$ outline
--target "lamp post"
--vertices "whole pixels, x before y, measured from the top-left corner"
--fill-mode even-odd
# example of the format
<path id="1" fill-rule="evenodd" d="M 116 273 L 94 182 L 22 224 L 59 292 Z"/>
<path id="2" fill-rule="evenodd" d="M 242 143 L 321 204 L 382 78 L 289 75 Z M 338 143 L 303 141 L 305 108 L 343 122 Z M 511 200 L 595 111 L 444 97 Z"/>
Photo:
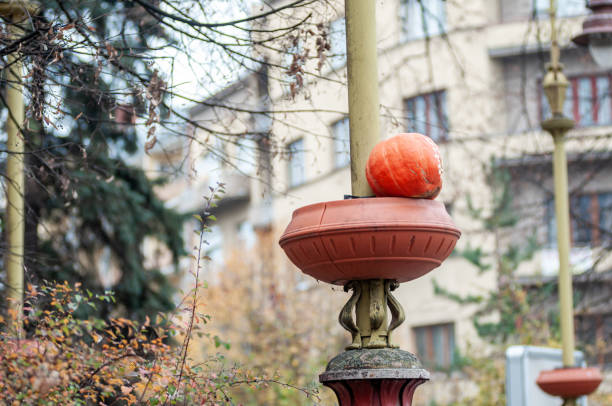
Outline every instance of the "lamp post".
<path id="1" fill-rule="evenodd" d="M 8 152 L 6 166 L 6 224 L 7 244 L 5 260 L 7 275 L 7 293 L 9 313 L 11 320 L 11 326 L 18 337 L 21 333 L 21 322 L 23 307 L 24 277 L 23 273 L 24 247 L 24 138 L 23 134 L 24 114 L 24 106 L 22 84 L 22 74 L 23 66 L 17 49 L 7 56 L 7 64 L 4 69 L 7 86 L 6 96 L 8 113 L 7 128 L 7 148 Z M 0 15 L 10 22 L 8 31 L 12 38 L 16 38 L 24 32 L 20 26 L 35 10 L 35 4 L 25 1 L 11 1 L 0 1 Z"/>
<path id="2" fill-rule="evenodd" d="M 563 109 L 568 81 L 563 72 L 563 66 L 559 61 L 560 53 L 556 29 L 556 0 L 550 0 L 551 47 L 550 52 L 550 61 L 546 67 L 547 71 L 543 81 L 543 86 L 551 111 L 551 117 L 544 120 L 541 124 L 543 129 L 551 134 L 554 142 L 553 167 L 555 211 L 557 226 L 557 241 L 559 261 L 558 290 L 559 297 L 563 368 L 551 371 L 543 371 L 538 378 L 537 383 L 547 393 L 564 398 L 564 405 L 575 405 L 576 397 L 593 392 L 602 380 L 600 372 L 594 368 L 576 368 L 574 356 L 575 341 L 574 332 L 573 298 L 572 279 L 569 263 L 570 249 L 569 207 L 567 165 L 565 146 L 565 135 L 574 125 L 573 120 L 564 116 Z M 593 15 L 588 17 L 584 24 L 585 32 L 573 40 L 577 42 L 589 43 L 595 60 L 612 59 L 602 41 L 611 38 L 609 26 L 612 15 L 604 13 L 597 16 Z M 612 1 L 590 1 L 590 8 L 600 6 L 608 11 L 612 10 Z M 607 29 L 602 31 L 601 27 L 606 27 L 601 21 L 607 22 Z"/>
<path id="3" fill-rule="evenodd" d="M 351 187 L 352 195 L 359 197 L 365 197 L 374 195 L 365 177 L 365 169 L 370 152 L 379 140 L 379 99 L 377 57 L 376 36 L 376 2 L 371 0 L 345 0 L 345 17 L 346 25 L 348 92 L 351 171 Z"/>
<path id="4" fill-rule="evenodd" d="M 379 103 L 378 92 L 375 2 L 371 0 L 345 0 L 347 44 L 348 93 L 351 166 L 351 196 L 342 200 L 318 203 L 297 209 L 279 242 L 290 260 L 305 273 L 320 281 L 343 286 L 346 292 L 353 291 L 339 315 L 339 323 L 351 333 L 351 342 L 342 353 L 333 358 L 318 379 L 334 391 L 341 406 L 410 406 L 415 389 L 430 378 L 415 355 L 394 346 L 390 334 L 405 320 L 404 311 L 392 292 L 402 283 L 418 278 L 440 265 L 451 253 L 460 235 L 442 203 L 434 200 L 393 197 L 368 198 L 374 195 L 365 176 L 368 157 L 379 138 Z"/>
<path id="5" fill-rule="evenodd" d="M 559 61 L 560 53 L 555 25 L 556 9 L 556 0 L 551 0 L 550 7 L 551 40 L 550 61 L 546 67 L 547 71 L 543 81 L 543 88 L 549 104 L 552 116 L 542 122 L 542 128 L 551 134 L 554 142 L 553 165 L 555 211 L 557 226 L 557 241 L 559 260 L 559 288 L 561 333 L 563 350 L 563 364 L 567 367 L 574 366 L 574 330 L 573 315 L 572 282 L 569 266 L 570 242 L 567 166 L 565 147 L 565 135 L 574 125 L 573 120 L 563 115 L 563 108 L 569 83 L 563 72 L 563 67 Z"/>
<path id="6" fill-rule="evenodd" d="M 590 0 L 588 6 L 593 12 L 584 20 L 582 33 L 573 38 L 573 42 L 578 45 L 588 47 L 590 53 L 594 60 L 601 68 L 612 69 L 612 0 Z"/>

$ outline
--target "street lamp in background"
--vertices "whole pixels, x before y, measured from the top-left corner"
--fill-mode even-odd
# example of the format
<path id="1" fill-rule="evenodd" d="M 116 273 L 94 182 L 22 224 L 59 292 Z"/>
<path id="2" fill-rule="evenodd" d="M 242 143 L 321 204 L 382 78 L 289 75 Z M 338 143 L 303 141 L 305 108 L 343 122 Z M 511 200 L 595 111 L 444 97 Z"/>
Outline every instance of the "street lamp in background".
<path id="1" fill-rule="evenodd" d="M 588 47 L 591 56 L 599 67 L 607 69 L 612 69 L 612 0 L 590 0 L 587 6 L 593 11 L 585 20 L 583 24 L 583 32 L 572 39 L 574 43 L 580 46 Z"/>
<path id="2" fill-rule="evenodd" d="M 569 83 L 563 72 L 563 65 L 559 62 L 560 52 L 555 24 L 556 12 L 556 0 L 550 0 L 551 45 L 550 60 L 546 67 L 547 71 L 543 81 L 543 88 L 549 104 L 552 117 L 545 119 L 541 124 L 543 129 L 551 134 L 554 142 L 553 165 L 555 212 L 557 224 L 557 240 L 559 260 L 559 273 L 558 277 L 563 368 L 542 372 L 536 382 L 547 394 L 564 398 L 564 405 L 575 405 L 577 397 L 589 394 L 596 390 L 602 380 L 601 372 L 595 368 L 580 368 L 575 366 L 574 351 L 575 346 L 572 278 L 569 265 L 570 245 L 569 210 L 567 164 L 565 148 L 565 135 L 574 125 L 574 121 L 564 116 L 563 111 L 567 88 Z M 583 32 L 572 40 L 577 44 L 587 46 L 595 62 L 602 67 L 612 67 L 612 0 L 591 0 L 588 5 L 594 12 L 586 18 L 583 27 Z"/>

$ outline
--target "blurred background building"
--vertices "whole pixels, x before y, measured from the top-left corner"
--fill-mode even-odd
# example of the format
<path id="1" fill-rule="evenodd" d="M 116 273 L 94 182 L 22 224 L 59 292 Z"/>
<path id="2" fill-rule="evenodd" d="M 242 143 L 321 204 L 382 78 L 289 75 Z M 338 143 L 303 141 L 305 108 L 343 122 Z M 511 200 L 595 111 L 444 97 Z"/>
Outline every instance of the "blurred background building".
<path id="1" fill-rule="evenodd" d="M 500 318 L 496 311 L 484 316 L 477 300 L 516 283 L 527 295 L 549 289 L 552 293 L 539 312 L 555 311 L 557 262 L 551 162 L 552 139 L 538 127 L 548 108 L 541 87 L 549 43 L 548 0 L 497 0 L 493 1 L 394 0 L 377 2 L 381 131 L 381 140 L 400 132 L 419 132 L 431 137 L 440 146 L 445 172 L 441 199 L 463 234 L 453 256 L 429 275 L 401 286 L 397 296 L 407 312 L 406 322 L 393 334 L 401 347 L 415 353 L 431 370 L 449 372 L 461 363 L 463 353 L 487 354 L 489 345 L 483 341 L 473 317 L 479 311 L 480 325 Z M 144 164 L 149 171 L 170 174 L 171 182 L 159 189 L 159 196 L 186 213 L 199 213 L 209 188 L 222 181 L 226 189 L 213 211 L 218 220 L 213 224 L 206 248 L 211 260 L 203 277 L 212 284 L 223 282 L 237 257 L 249 263 L 253 285 L 271 275 L 284 275 L 276 286 L 262 286 L 261 296 L 272 297 L 279 292 L 329 298 L 329 288 L 303 276 L 286 258 L 277 243 L 294 209 L 311 203 L 340 199 L 350 191 L 344 24 L 342 3 L 325 4 L 327 20 L 295 35 L 290 43 L 277 44 L 287 50 L 282 58 L 271 54 L 268 68 L 255 67 L 240 79 L 190 111 L 194 125 L 185 137 L 146 156 Z M 575 313 L 578 339 L 590 362 L 609 367 L 612 362 L 612 261 L 610 255 L 612 244 L 612 104 L 610 98 L 611 72 L 600 70 L 586 51 L 572 46 L 570 39 L 578 32 L 587 9 L 583 0 L 559 0 L 561 56 L 569 82 L 565 114 L 577 123 L 568 138 L 568 151 L 572 230 L 572 261 L 577 292 Z M 334 321 L 346 296 L 339 288 L 332 301 L 302 310 Z M 436 391 L 435 383 L 420 389 L 441 402 L 457 393 Z M 283 18 L 298 21 L 305 17 L 294 9 Z M 275 28 L 277 15 L 264 23 L 266 28 Z M 510 266 L 515 277 L 510 283 L 504 267 Z M 230 113 L 216 101 L 239 108 Z M 316 52 L 326 48 L 323 64 Z M 197 242 L 195 237 L 188 239 L 190 251 Z M 349 339 L 334 326 L 333 334 Z M 251 52 L 266 54 L 264 46 Z M 194 222 L 185 235 L 193 235 Z"/>

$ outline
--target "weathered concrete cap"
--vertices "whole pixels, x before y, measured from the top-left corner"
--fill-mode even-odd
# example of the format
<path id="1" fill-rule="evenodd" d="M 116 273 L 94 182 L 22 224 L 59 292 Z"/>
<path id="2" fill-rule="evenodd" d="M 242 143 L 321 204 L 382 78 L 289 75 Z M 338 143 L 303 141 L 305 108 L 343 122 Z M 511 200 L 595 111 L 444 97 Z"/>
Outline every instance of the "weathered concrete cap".
<path id="1" fill-rule="evenodd" d="M 416 356 L 408 352 L 398 349 L 384 348 L 382 349 L 370 349 L 352 350 L 341 353 L 332 359 L 328 364 L 325 372 L 319 376 L 320 381 L 324 382 L 342 380 L 365 379 L 430 379 L 429 372 L 424 369 Z"/>

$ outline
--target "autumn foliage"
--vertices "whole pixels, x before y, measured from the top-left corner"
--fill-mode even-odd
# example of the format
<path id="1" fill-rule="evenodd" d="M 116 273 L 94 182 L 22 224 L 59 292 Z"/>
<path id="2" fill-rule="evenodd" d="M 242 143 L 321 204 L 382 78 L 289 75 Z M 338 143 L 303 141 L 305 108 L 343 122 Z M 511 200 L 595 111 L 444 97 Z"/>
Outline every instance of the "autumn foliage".
<path id="1" fill-rule="evenodd" d="M 254 248 L 261 257 L 258 262 L 249 250 L 239 246 L 225 260 L 221 270 L 223 277 L 216 283 L 211 283 L 203 294 L 208 309 L 213 316 L 208 330 L 224 338 L 219 346 L 203 345 L 201 349 L 209 354 L 221 352 L 228 361 L 249 366 L 254 374 L 273 380 L 282 380 L 283 385 L 276 384 L 267 391 L 255 391 L 247 386 L 235 387 L 232 393 L 236 399 L 246 405 L 302 406 L 319 405 L 332 405 L 338 403 L 332 391 L 321 386 L 318 381 L 318 376 L 332 357 L 343 350 L 349 337 L 337 322 L 337 315 L 347 297 L 341 290 L 334 292 L 329 285 L 319 283 L 309 277 L 302 276 L 300 271 L 288 265 L 275 269 L 271 266 L 273 253 L 266 249 L 277 243 L 273 233 L 266 233 L 259 236 L 261 245 Z"/>
<path id="2" fill-rule="evenodd" d="M 197 362 L 185 356 L 187 349 L 184 345 L 173 345 L 177 338 L 189 335 L 189 323 L 183 322 L 181 317 L 169 318 L 159 315 L 154 322 L 148 318 L 141 324 L 124 318 L 102 319 L 87 317 L 88 311 L 105 302 L 115 301 L 112 294 L 96 295 L 76 285 L 46 283 L 40 286 L 27 286 L 23 339 L 17 339 L 3 318 L 0 336 L 0 404 L 7 405 L 26 404 L 55 405 L 170 405 L 174 404 L 203 405 L 231 404 L 229 389 L 242 385 L 257 389 L 272 384 L 263 378 L 251 374 L 245 369 L 235 366 L 227 367 L 220 357 L 208 357 Z"/>

